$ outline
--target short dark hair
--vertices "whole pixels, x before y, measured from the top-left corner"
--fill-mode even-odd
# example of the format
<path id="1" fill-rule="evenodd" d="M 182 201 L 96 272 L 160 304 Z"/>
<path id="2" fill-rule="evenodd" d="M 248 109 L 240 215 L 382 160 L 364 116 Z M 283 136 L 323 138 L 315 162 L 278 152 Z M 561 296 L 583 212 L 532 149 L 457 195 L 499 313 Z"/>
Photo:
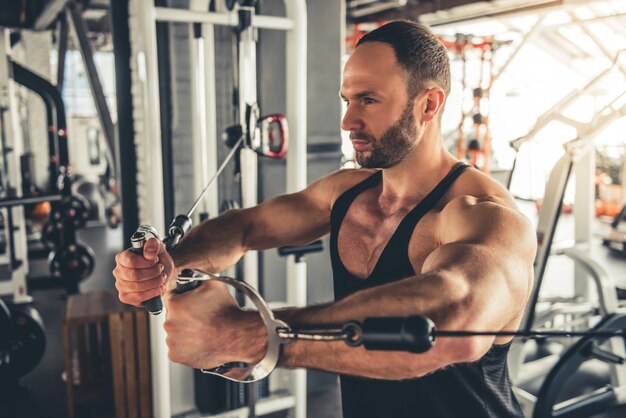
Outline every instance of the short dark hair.
<path id="1" fill-rule="evenodd" d="M 425 88 L 426 81 L 433 81 L 444 91 L 447 97 L 450 91 L 450 65 L 447 50 L 440 40 L 425 25 L 414 22 L 402 20 L 388 23 L 366 34 L 358 41 L 357 46 L 367 42 L 380 42 L 389 44 L 393 47 L 397 61 L 408 72 L 407 93 L 411 100 Z"/>

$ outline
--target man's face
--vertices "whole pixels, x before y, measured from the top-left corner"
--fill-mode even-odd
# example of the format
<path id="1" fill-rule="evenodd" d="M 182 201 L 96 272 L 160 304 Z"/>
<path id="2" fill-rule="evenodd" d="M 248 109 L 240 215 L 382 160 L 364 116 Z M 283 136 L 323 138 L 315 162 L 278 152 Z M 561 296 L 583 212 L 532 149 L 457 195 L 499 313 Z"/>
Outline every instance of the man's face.
<path id="1" fill-rule="evenodd" d="M 413 110 L 413 100 L 408 100 L 406 89 L 406 71 L 398 64 L 392 47 L 384 43 L 370 42 L 359 46 L 345 65 L 341 96 L 347 104 L 347 110 L 342 123 L 342 129 L 349 131 L 358 163 L 364 168 L 388 168 L 398 163 L 417 145 L 418 131 Z"/>
<path id="2" fill-rule="evenodd" d="M 404 111 L 399 120 L 384 132 L 381 136 L 377 138 L 364 132 L 355 132 L 350 134 L 351 140 L 352 137 L 369 141 L 371 147 L 369 152 L 356 151 L 356 159 L 360 166 L 366 168 L 388 168 L 394 166 L 399 162 L 409 153 L 416 143 L 417 129 L 415 123 L 415 119 L 412 112 L 413 107 L 412 102 L 407 104 Z"/>

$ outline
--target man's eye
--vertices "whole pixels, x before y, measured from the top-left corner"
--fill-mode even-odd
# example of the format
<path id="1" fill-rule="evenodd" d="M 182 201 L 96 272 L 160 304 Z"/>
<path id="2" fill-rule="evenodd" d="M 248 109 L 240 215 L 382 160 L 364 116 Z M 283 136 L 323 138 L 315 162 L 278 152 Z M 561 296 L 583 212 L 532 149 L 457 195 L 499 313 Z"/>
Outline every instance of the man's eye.
<path id="1" fill-rule="evenodd" d="M 364 103 L 367 104 L 372 104 L 376 102 L 376 100 L 371 98 L 364 98 Z"/>

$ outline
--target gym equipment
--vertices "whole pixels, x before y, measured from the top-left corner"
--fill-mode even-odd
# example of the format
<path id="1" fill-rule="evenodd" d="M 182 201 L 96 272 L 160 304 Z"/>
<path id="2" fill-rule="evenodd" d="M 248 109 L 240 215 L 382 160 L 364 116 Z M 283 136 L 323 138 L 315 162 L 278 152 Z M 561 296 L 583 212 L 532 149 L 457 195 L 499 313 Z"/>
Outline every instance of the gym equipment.
<path id="1" fill-rule="evenodd" d="M 284 116 L 276 114 L 261 118 L 253 117 L 249 118 L 250 122 L 246 129 L 245 136 L 240 136 L 234 143 L 231 150 L 214 175 L 209 181 L 186 215 L 177 215 L 169 227 L 166 236 L 163 241 L 168 251 L 174 248 L 189 230 L 192 224 L 191 216 L 198 206 L 211 185 L 230 161 L 239 151 L 240 146 L 246 147 L 250 145 L 255 152 L 273 158 L 282 158 L 286 155 L 287 133 L 287 125 Z M 143 254 L 143 247 L 146 241 L 152 237 L 159 239 L 157 231 L 151 225 L 141 225 L 131 238 L 132 250 L 138 254 Z M 158 314 L 163 311 L 162 298 L 158 296 L 145 302 L 146 309 L 152 314 Z M 278 126 L 278 146 L 274 142 L 275 135 L 271 129 L 273 125 Z M 249 116 L 253 114 L 252 106 L 248 106 Z M 230 129 L 234 132 L 239 129 Z M 258 128 L 259 124 L 263 128 Z"/>
<path id="2" fill-rule="evenodd" d="M 312 253 L 319 252 L 323 251 L 323 244 L 322 240 L 317 240 L 306 245 L 296 246 L 287 246 L 279 247 L 277 251 L 279 255 L 285 257 L 290 255 L 294 255 L 296 263 L 303 261 L 303 257 L 307 254 Z"/>
<path id="3" fill-rule="evenodd" d="M 64 285 L 69 293 L 78 293 L 78 282 L 88 278 L 93 272 L 95 265 L 95 252 L 88 246 L 79 242 L 77 242 L 50 252 L 49 257 L 49 268 L 53 277 L 63 281 Z"/>
<path id="4" fill-rule="evenodd" d="M 181 214 L 176 216 L 174 220 L 169 226 L 167 234 L 163 241 L 168 251 L 175 247 L 192 226 L 191 216 L 198 206 L 211 185 L 238 151 L 240 145 L 245 146 L 243 135 L 235 143 L 232 149 L 214 175 L 209 181 L 186 215 Z M 273 158 L 283 158 L 285 154 L 286 150 L 287 127 L 285 119 L 282 115 L 272 115 L 264 118 L 257 119 L 264 127 L 266 133 L 256 146 L 255 150 Z M 148 239 L 153 237 L 158 239 L 158 233 L 151 225 L 141 225 L 131 238 L 132 251 L 137 254 L 143 254 L 143 247 Z M 145 302 L 146 309 L 153 315 L 157 315 L 161 313 L 163 308 L 161 296 L 158 296 Z M 279 148 L 273 151 L 271 150 L 269 126 L 278 122 L 280 135 Z M 248 129 L 246 135 L 250 142 L 255 135 L 252 135 Z"/>
<path id="5" fill-rule="evenodd" d="M 46 337 L 43 322 L 37 310 L 26 304 L 5 304 L 0 298 L 0 397 L 11 396 L 18 387 L 18 380 L 33 370 L 40 362 L 44 354 L 46 346 Z"/>
<path id="6" fill-rule="evenodd" d="M 548 327 L 558 324 L 576 329 L 586 329 L 600 318 L 621 312 L 615 286 L 601 266 L 589 257 L 588 243 L 579 241 L 574 248 L 554 249 L 553 242 L 563 203 L 563 198 L 571 173 L 576 170 L 578 182 L 576 194 L 577 210 L 573 212 L 576 219 L 576 236 L 584 236 L 588 230 L 592 212 L 584 202 L 592 202 L 594 197 L 590 192 L 594 189 L 589 184 L 592 175 L 593 165 L 589 160 L 592 154 L 594 136 L 611 122 L 626 114 L 626 106 L 619 104 L 625 94 L 616 91 L 616 98 L 595 113 L 589 123 L 576 127 L 576 138 L 564 144 L 565 153 L 556 163 L 549 176 L 544 199 L 539 215 L 537 230 L 537 253 L 534 264 L 534 286 L 521 327 L 525 331 L 535 326 Z M 525 364 L 523 346 L 528 338 L 522 337 L 515 340 L 509 352 L 509 369 L 515 392 L 528 415 L 532 415 L 537 403 L 536 396 L 523 389 L 524 385 L 547 374 L 560 360 L 560 355 L 556 353 Z M 540 300 L 539 295 L 549 256 L 553 254 L 564 255 L 575 261 L 574 298 L 557 298 L 553 300 Z M 588 93 L 617 68 L 622 51 L 612 58 L 613 65 L 600 73 L 579 90 L 573 91 L 562 99 L 545 114 L 540 117 L 528 134 L 511 142 L 511 146 L 518 152 L 523 143 L 532 138 L 553 120 L 560 118 L 564 111 L 583 95 Z M 610 381 L 613 387 L 619 388 L 626 385 L 626 367 L 619 363 L 608 363 Z M 611 339 L 604 343 L 612 354 L 622 357 L 626 355 L 623 342 Z M 590 288 L 588 277 L 597 291 L 598 303 L 590 302 Z M 561 341 L 566 347 L 572 341 Z M 510 175 L 508 185 L 512 184 Z"/>
<path id="7" fill-rule="evenodd" d="M 88 181 L 78 181 L 73 186 L 75 189 L 75 194 L 84 198 L 88 205 L 85 209 L 89 208 L 83 218 L 87 221 L 90 220 L 100 220 L 100 211 L 104 204 L 99 185 Z"/>
<path id="8" fill-rule="evenodd" d="M 223 134 L 223 139 L 226 145 L 232 148 L 239 144 L 239 140 L 243 137 L 245 138 L 245 145 L 261 156 L 277 159 L 283 159 L 287 153 L 288 139 L 288 128 L 286 118 L 280 114 L 273 114 L 261 117 L 259 115 L 259 107 L 255 104 L 246 104 L 246 127 L 239 124 L 232 125 L 226 128 Z"/>
<path id="9" fill-rule="evenodd" d="M 42 234 L 48 242 L 52 242 L 51 251 L 48 257 L 50 272 L 54 280 L 60 281 L 68 294 L 78 293 L 79 289 L 78 284 L 93 272 L 95 265 L 95 255 L 92 249 L 88 246 L 79 242 L 76 237 L 76 229 L 85 224 L 89 210 L 89 204 L 83 196 L 72 194 L 71 189 L 73 180 L 71 174 L 67 171 L 62 175 L 59 187 L 62 197 L 60 203 L 54 204 L 50 222 L 46 226 Z"/>
<path id="10" fill-rule="evenodd" d="M 623 253 L 626 254 L 626 228 L 624 228 L 624 224 L 626 224 L 626 205 L 624 205 L 617 215 L 616 215 L 611 223 L 611 229 L 607 235 L 603 237 L 602 241 L 604 245 L 610 248 Z"/>
<path id="11" fill-rule="evenodd" d="M 177 215 L 169 227 L 166 236 L 163 241 L 168 251 L 178 244 L 178 243 L 190 229 L 192 225 L 191 216 L 198 206 L 211 185 L 219 176 L 230 161 L 236 154 L 243 141 L 243 136 L 237 142 L 220 166 L 217 171 L 209 181 L 186 215 L 181 214 Z M 131 238 L 131 247 L 133 252 L 137 254 L 143 254 L 143 247 L 148 239 L 153 237 L 158 239 L 158 233 L 155 228 L 149 225 L 141 225 Z M 163 306 L 161 297 L 157 296 L 145 302 L 146 309 L 153 315 L 157 315 L 162 312 Z"/>
<path id="12" fill-rule="evenodd" d="M 12 300 L 17 303 L 29 302 L 33 299 L 27 294 L 26 276 L 28 272 L 27 251 L 27 230 L 22 203 L 39 203 L 47 200 L 25 200 L 17 194 L 17 190 L 21 188 L 22 182 L 20 168 L 20 157 L 23 153 L 22 128 L 19 122 L 19 106 L 15 92 L 16 87 L 15 83 L 21 74 L 19 68 L 14 68 L 11 58 L 10 35 L 9 30 L 0 27 L 0 133 L 2 146 L 0 150 L 0 163 L 3 167 L 0 171 L 1 196 L 0 205 L 5 205 L 2 214 L 5 221 L 6 243 L 6 253 L 2 256 L 5 269 L 9 271 L 9 280 L 0 280 L 0 295 L 12 294 Z"/>
<path id="13" fill-rule="evenodd" d="M 196 196 L 216 170 L 219 162 L 213 165 L 217 151 L 211 133 L 217 117 L 211 97 L 203 96 L 203 92 L 216 90 L 209 88 L 215 77 L 200 77 L 201 74 L 213 74 L 213 52 L 211 46 L 213 24 L 236 28 L 245 21 L 252 23 L 240 36 L 239 55 L 244 58 L 237 69 L 241 82 L 239 115 L 243 116 L 246 104 L 256 103 L 256 97 L 251 98 L 250 93 L 254 88 L 256 65 L 251 59 L 257 48 L 250 42 L 258 29 L 275 29 L 286 33 L 286 94 L 290 136 L 290 149 L 287 159 L 286 191 L 293 194 L 307 186 L 306 161 L 306 4 L 301 0 L 286 0 L 285 17 L 254 15 L 252 19 L 240 18 L 241 14 L 254 14 L 254 9 L 238 10 L 233 13 L 223 13 L 218 1 L 218 12 L 206 12 L 206 5 L 197 8 L 197 2 L 190 3 L 189 9 L 156 7 L 150 2 L 134 0 L 127 2 L 113 0 L 111 12 L 129 16 L 118 21 L 129 22 L 128 33 L 120 24 L 114 32 L 114 41 L 123 53 L 128 52 L 129 68 L 124 63 L 116 77 L 119 83 L 129 83 L 117 90 L 131 92 L 132 101 L 118 101 L 118 113 L 124 140 L 120 144 L 121 167 L 137 167 L 121 174 L 125 191 L 131 190 L 123 208 L 125 235 L 131 237 L 139 225 L 139 221 L 149 222 L 161 232 L 166 229 L 170 219 L 165 220 L 163 185 L 163 165 L 164 157 L 160 132 L 161 123 L 160 102 L 158 92 L 159 67 L 155 48 L 157 29 L 155 23 L 175 21 L 201 25 L 206 42 L 194 37 L 190 51 L 193 72 L 192 83 L 206 83 L 208 89 L 196 84 L 192 91 L 195 96 L 192 124 L 198 139 L 194 159 Z M 169 376 L 176 375 L 173 380 L 186 379 L 178 370 L 172 370 L 167 363 L 164 344 L 151 344 L 153 367 L 154 408 L 156 417 L 169 417 L 170 413 L 169 399 L 180 399 L 179 385 L 171 386 Z M 291 256 L 287 261 L 289 305 L 295 305 L 295 298 L 306 297 L 305 269 L 296 268 Z M 257 181 L 253 170 L 242 173 L 242 207 L 248 207 L 256 204 Z M 249 253 L 243 261 L 245 280 L 256 284 L 255 253 Z M 291 390 L 296 400 L 296 418 L 304 417 L 306 412 L 306 391 Z M 157 318 L 151 320 L 151 332 L 155 341 L 165 339 Z M 257 153 L 244 148 L 242 154 L 246 160 L 242 162 L 242 170 L 248 170 L 254 164 L 248 164 Z M 208 209 L 219 201 L 214 183 L 204 203 Z M 290 408 L 271 400 L 265 408 Z M 126 105 L 136 103 L 143 112 L 131 112 Z M 142 189 L 138 201 L 133 190 L 139 183 Z M 145 63 L 145 76 L 138 76 L 137 71 Z M 203 129 L 207 133 L 205 142 L 201 141 Z M 208 213 L 217 213 L 219 208 L 215 207 Z M 303 407 L 303 414 L 297 412 Z M 127 117 L 132 114 L 133 121 Z M 246 125 L 240 118 L 239 123 Z M 142 62 L 136 62 L 138 56 Z"/>
<path id="14" fill-rule="evenodd" d="M 583 363 L 591 359 L 597 359 L 609 364 L 623 364 L 626 359 L 607 350 L 601 346 L 611 335 L 612 330 L 621 330 L 621 344 L 624 344 L 623 334 L 626 329 L 626 316 L 621 313 L 606 316 L 563 354 L 555 366 L 551 369 L 543 383 L 538 395 L 533 414 L 533 418 L 572 417 L 585 417 L 592 416 L 617 406 L 626 404 L 626 386 L 607 386 L 577 398 L 562 402 L 557 404 L 557 397 L 564 385 L 573 375 Z"/>
<path id="15" fill-rule="evenodd" d="M 88 200 L 81 195 L 72 193 L 71 195 L 63 197 L 59 204 L 53 205 L 48 220 L 44 225 L 42 229 L 42 241 L 49 249 L 54 249 L 59 247 L 61 240 L 61 235 L 63 228 L 69 225 L 76 230 L 84 227 L 90 215 L 91 206 Z"/>
<path id="16" fill-rule="evenodd" d="M 462 61 L 462 91 L 466 91 L 467 81 L 467 63 L 469 53 L 476 49 L 480 54 L 480 74 L 477 82 L 478 86 L 472 90 L 473 101 L 470 108 L 462 106 L 460 122 L 457 128 L 456 153 L 458 158 L 463 159 L 475 167 L 486 173 L 490 171 L 489 162 L 491 154 L 490 144 L 491 143 L 487 105 L 489 101 L 489 93 L 494 80 L 493 67 L 494 54 L 497 49 L 509 42 L 496 41 L 493 36 L 480 39 L 472 35 L 457 34 L 454 40 L 441 39 L 442 43 Z M 489 73 L 485 80 L 485 72 Z"/>
<path id="17" fill-rule="evenodd" d="M 50 184 L 49 189 L 49 193 L 56 193 L 59 191 L 58 184 L 58 178 L 61 173 L 62 167 L 69 167 L 69 161 L 67 139 L 67 128 L 65 108 L 61 94 L 57 88 L 48 81 L 31 71 L 15 62 L 11 61 L 12 70 L 15 81 L 22 85 L 41 97 L 46 107 L 46 111 L 48 123 L 48 143 L 50 160 L 49 167 Z"/>
<path id="18" fill-rule="evenodd" d="M 301 328 L 291 328 L 282 321 L 275 319 L 272 312 L 255 289 L 244 282 L 228 277 L 212 275 L 184 269 L 177 278 L 176 293 L 182 294 L 197 287 L 200 281 L 214 280 L 222 282 L 233 287 L 250 299 L 257 308 L 267 330 L 268 346 L 265 357 L 258 364 L 231 363 L 201 371 L 239 382 L 252 383 L 269 375 L 277 363 L 281 345 L 293 340 L 324 341 L 343 341 L 352 348 L 362 346 L 369 350 L 391 350 L 423 353 L 431 349 L 439 338 L 482 336 L 522 336 L 528 338 L 583 337 L 565 351 L 544 382 L 537 399 L 533 417 L 538 418 L 567 417 L 586 417 L 619 405 L 626 405 L 626 386 L 609 386 L 581 397 L 556 404 L 557 396 L 565 383 L 585 360 L 596 359 L 604 362 L 624 364 L 626 359 L 604 348 L 602 344 L 609 339 L 618 339 L 623 346 L 626 335 L 626 313 L 612 314 L 605 317 L 589 331 L 535 331 L 529 330 L 505 331 L 438 330 L 429 318 L 419 315 L 408 317 L 380 317 L 366 318 L 363 322 L 351 321 L 338 325 L 312 325 Z"/>

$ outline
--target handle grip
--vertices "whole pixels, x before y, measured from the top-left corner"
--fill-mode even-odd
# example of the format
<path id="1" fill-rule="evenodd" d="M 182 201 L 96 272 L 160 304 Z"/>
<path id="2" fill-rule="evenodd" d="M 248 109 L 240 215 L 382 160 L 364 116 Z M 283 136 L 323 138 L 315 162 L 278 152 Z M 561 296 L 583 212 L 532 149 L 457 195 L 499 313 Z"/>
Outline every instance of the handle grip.
<path id="1" fill-rule="evenodd" d="M 180 272 L 177 278 L 176 284 L 177 284 L 175 291 L 176 294 L 182 294 L 192 290 L 199 286 L 201 282 L 200 280 L 195 280 L 199 277 L 202 277 L 202 274 L 190 269 L 185 269 Z"/>
<path id="2" fill-rule="evenodd" d="M 429 318 L 422 316 L 413 316 L 409 317 L 380 317 L 366 318 L 361 325 L 357 323 L 347 323 L 344 328 L 356 327 L 357 331 L 354 338 L 348 343 L 351 345 L 362 345 L 369 350 L 387 350 L 408 351 L 414 353 L 422 353 L 427 351 L 433 346 L 435 341 L 434 324 Z"/>
<path id="3" fill-rule="evenodd" d="M 142 225 L 131 238 L 131 248 L 132 252 L 139 255 L 143 255 L 143 248 L 147 240 L 152 237 L 158 238 L 155 229 L 149 226 Z M 150 314 L 157 315 L 163 311 L 163 302 L 160 295 L 152 298 L 144 302 L 143 305 Z"/>

